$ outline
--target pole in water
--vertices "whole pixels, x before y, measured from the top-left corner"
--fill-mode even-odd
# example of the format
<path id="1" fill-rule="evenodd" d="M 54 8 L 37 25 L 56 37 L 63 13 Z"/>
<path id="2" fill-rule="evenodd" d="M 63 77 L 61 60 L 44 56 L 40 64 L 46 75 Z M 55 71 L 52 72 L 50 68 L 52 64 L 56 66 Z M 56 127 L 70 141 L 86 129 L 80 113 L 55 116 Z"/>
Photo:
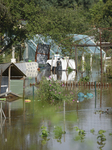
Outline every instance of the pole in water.
<path id="1" fill-rule="evenodd" d="M 34 83 L 33 85 L 33 116 L 34 114 Z"/>
<path id="2" fill-rule="evenodd" d="M 96 80 L 95 82 L 95 109 L 96 107 Z"/>

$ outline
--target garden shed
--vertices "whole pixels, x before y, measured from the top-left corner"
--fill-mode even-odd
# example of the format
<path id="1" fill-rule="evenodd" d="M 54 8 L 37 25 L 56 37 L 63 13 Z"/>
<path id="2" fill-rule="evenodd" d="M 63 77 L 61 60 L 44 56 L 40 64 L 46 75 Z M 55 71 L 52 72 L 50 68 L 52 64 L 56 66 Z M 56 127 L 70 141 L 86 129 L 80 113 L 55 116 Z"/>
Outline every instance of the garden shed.
<path id="1" fill-rule="evenodd" d="M 27 76 L 13 63 L 8 63 L 4 64 L 0 64 L 0 83 L 1 87 L 0 90 L 0 94 L 11 91 L 10 86 L 10 80 L 13 79 L 17 79 L 18 80 L 23 78 L 23 76 Z"/>

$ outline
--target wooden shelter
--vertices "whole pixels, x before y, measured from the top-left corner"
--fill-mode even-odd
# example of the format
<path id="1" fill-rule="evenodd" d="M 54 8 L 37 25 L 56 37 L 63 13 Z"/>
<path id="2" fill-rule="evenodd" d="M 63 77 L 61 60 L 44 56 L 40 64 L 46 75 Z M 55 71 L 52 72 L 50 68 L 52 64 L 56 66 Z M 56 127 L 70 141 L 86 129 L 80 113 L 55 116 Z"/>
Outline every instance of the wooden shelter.
<path id="1" fill-rule="evenodd" d="M 25 77 L 26 75 L 13 63 L 7 63 L 5 64 L 0 64 L 0 86 L 1 86 L 0 90 L 0 94 L 7 92 L 11 91 L 10 90 L 10 79 L 22 79 L 24 75 Z"/>

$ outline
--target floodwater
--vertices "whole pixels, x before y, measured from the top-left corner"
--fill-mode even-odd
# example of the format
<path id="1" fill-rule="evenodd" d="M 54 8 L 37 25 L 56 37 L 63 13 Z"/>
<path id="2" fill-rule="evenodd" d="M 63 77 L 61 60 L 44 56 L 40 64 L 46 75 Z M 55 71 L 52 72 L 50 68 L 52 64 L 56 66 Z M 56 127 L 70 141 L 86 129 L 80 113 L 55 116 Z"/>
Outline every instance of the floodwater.
<path id="1" fill-rule="evenodd" d="M 31 102 L 25 103 L 24 99 L 20 99 L 15 101 L 11 103 L 3 104 L 4 112 L 7 117 L 6 119 L 1 116 L 0 129 L 0 150 L 63 150 L 112 150 L 112 92 L 112 88 L 110 87 L 101 88 L 97 88 L 95 94 L 95 89 L 91 87 L 92 88 L 78 87 L 71 90 L 76 93 L 75 101 L 69 104 L 65 102 L 52 105 L 43 103 L 36 99 L 36 94 L 34 95 L 34 99 L 32 98 L 33 94 L 33 87 L 28 86 L 30 83 L 34 83 L 36 82 L 35 78 L 30 78 L 26 80 L 25 99 L 30 99 L 31 97 Z M 94 97 L 90 99 L 84 98 L 81 102 L 77 103 L 77 95 L 79 91 L 85 93 L 83 94 L 92 93 Z M 54 131 L 58 125 L 61 129 L 67 133 L 56 136 Z M 43 125 L 46 127 L 48 132 L 49 132 L 47 137 L 42 137 L 41 125 Z M 80 134 L 76 131 L 75 126 L 82 130 L 85 130 L 85 134 Z M 98 130 L 105 130 L 105 133 L 102 134 L 103 138 L 98 134 Z M 91 133 L 90 129 L 94 129 L 94 133 Z M 94 79 L 97 80 L 98 76 Z M 60 131 L 58 129 L 57 133 Z"/>

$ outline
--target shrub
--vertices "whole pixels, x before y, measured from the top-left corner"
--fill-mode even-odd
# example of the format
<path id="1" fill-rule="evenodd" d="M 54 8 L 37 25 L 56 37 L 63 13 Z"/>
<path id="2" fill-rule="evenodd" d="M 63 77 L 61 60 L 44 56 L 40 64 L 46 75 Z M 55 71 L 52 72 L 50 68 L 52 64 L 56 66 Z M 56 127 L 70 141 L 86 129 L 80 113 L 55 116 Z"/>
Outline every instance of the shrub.
<path id="1" fill-rule="evenodd" d="M 47 130 L 47 126 L 46 128 L 43 124 L 41 127 L 41 137 L 47 137 L 49 132 Z"/>
<path id="2" fill-rule="evenodd" d="M 65 92 L 64 84 L 61 85 L 58 81 L 54 81 L 54 80 L 50 78 L 50 80 L 48 80 L 44 77 L 43 77 L 40 83 L 40 85 L 37 91 L 37 99 L 43 101 L 48 101 L 55 102 L 64 100 L 67 101 L 74 101 L 74 96 L 75 96 L 73 92 L 69 91 L 71 92 L 67 94 Z"/>

